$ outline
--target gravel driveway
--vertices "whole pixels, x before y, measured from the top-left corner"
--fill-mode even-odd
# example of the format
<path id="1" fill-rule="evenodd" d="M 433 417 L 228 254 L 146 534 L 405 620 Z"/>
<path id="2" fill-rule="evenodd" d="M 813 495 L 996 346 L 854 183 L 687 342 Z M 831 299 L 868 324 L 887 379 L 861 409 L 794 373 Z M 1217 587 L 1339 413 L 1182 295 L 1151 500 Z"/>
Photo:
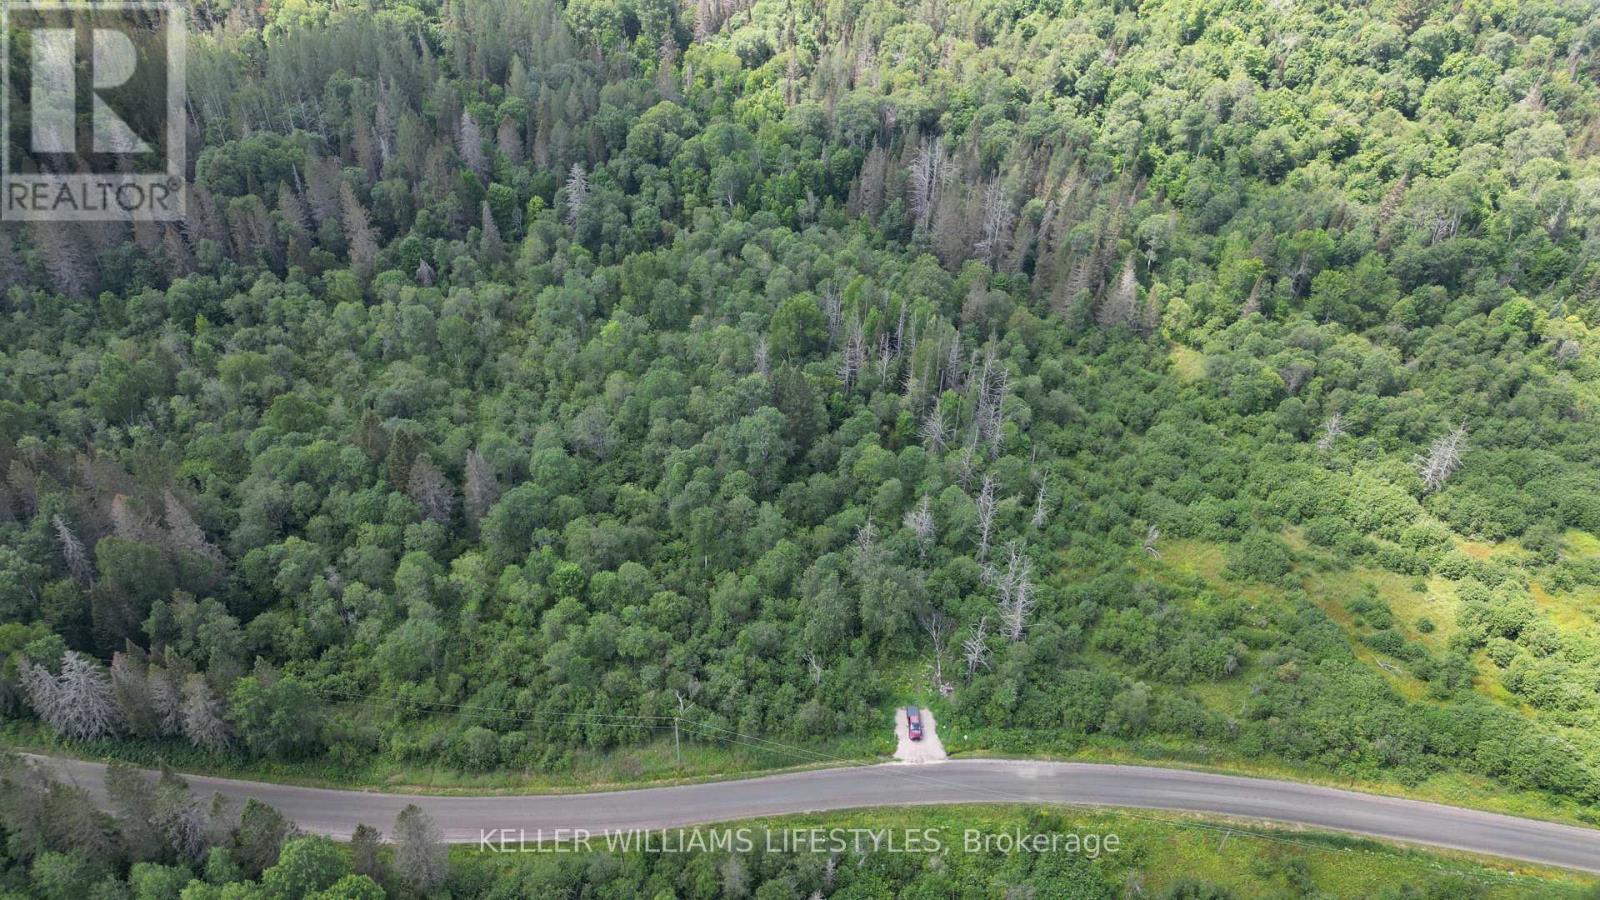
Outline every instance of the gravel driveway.
<path id="1" fill-rule="evenodd" d="M 909 737 L 904 707 L 895 707 L 895 731 L 897 739 L 897 749 L 893 757 L 900 762 L 913 764 L 942 762 L 949 758 L 937 734 L 936 722 L 930 709 L 922 708 L 923 738 L 919 741 L 912 741 Z"/>

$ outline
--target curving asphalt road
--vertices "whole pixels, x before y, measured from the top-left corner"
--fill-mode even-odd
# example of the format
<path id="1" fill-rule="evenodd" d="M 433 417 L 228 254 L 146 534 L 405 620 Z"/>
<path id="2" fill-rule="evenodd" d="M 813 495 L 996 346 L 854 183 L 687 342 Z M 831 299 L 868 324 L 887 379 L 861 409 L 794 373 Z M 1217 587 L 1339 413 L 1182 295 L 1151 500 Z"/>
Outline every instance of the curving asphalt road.
<path id="1" fill-rule="evenodd" d="M 965 803 L 1057 804 L 1173 810 L 1290 824 L 1600 873 L 1600 830 L 1291 782 L 1149 767 L 1101 764 L 969 759 L 919 766 L 888 764 L 805 771 L 732 781 L 569 795 L 423 796 L 326 789 L 186 775 L 198 797 L 218 793 L 235 800 L 253 797 L 273 806 L 308 831 L 346 838 L 363 821 L 386 830 L 404 805 L 415 802 L 432 815 L 449 841 L 477 843 L 508 836 L 512 842 L 554 838 L 557 829 L 582 829 L 591 834 L 638 829 L 660 829 L 787 814 L 870 807 Z M 104 764 L 32 756 L 58 776 L 103 797 Z"/>

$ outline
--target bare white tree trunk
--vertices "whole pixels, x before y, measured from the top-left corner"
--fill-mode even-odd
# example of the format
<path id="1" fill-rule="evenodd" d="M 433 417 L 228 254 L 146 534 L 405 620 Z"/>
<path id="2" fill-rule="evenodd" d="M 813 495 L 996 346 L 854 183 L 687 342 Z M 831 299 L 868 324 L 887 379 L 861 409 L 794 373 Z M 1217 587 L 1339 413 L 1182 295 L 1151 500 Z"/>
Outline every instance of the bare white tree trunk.
<path id="1" fill-rule="evenodd" d="M 765 378 L 770 374 L 770 350 L 767 338 L 763 336 L 758 339 L 753 352 L 753 370 Z"/>
<path id="2" fill-rule="evenodd" d="M 1157 559 L 1161 559 L 1161 555 L 1157 547 L 1157 543 L 1161 535 L 1159 527 L 1155 523 L 1148 526 L 1146 535 L 1143 544 L 1144 551 L 1149 555 Z"/>
<path id="3" fill-rule="evenodd" d="M 947 348 L 941 372 L 940 385 L 940 390 L 959 388 L 962 382 L 962 352 L 960 336 L 958 332 L 952 335 L 950 343 Z"/>
<path id="4" fill-rule="evenodd" d="M 982 561 L 987 555 L 992 535 L 993 521 L 997 506 L 993 475 L 985 475 L 979 494 L 975 500 L 978 516 L 979 542 L 977 558 Z"/>
<path id="5" fill-rule="evenodd" d="M 1341 413 L 1335 412 L 1325 422 L 1322 429 L 1322 434 L 1316 444 L 1316 450 L 1324 452 L 1330 450 L 1341 436 L 1346 433 L 1343 417 Z"/>
<path id="6" fill-rule="evenodd" d="M 1048 518 L 1048 498 L 1045 484 L 1041 483 L 1037 491 L 1034 510 L 1031 519 L 1031 523 L 1035 529 L 1041 529 L 1046 525 Z"/>
<path id="7" fill-rule="evenodd" d="M 1420 460 L 1419 472 L 1424 483 L 1425 491 L 1430 493 L 1441 489 L 1454 472 L 1458 470 L 1461 464 L 1461 456 L 1466 450 L 1466 428 L 1463 425 L 1434 441 L 1427 456 Z"/>
<path id="8" fill-rule="evenodd" d="M 860 373 L 862 365 L 866 358 L 864 324 L 858 315 L 850 324 L 845 346 L 842 352 L 837 374 L 847 390 L 853 387 Z"/>
<path id="9" fill-rule="evenodd" d="M 569 172 L 569 176 L 566 185 L 567 224 L 571 227 L 576 227 L 579 216 L 588 198 L 590 191 L 590 185 L 586 174 L 581 164 L 575 162 Z"/>
<path id="10" fill-rule="evenodd" d="M 944 155 L 938 139 L 924 138 L 913 162 L 907 182 L 910 206 L 913 216 L 915 230 L 925 231 L 929 226 L 943 176 Z"/>
<path id="11" fill-rule="evenodd" d="M 1004 572 L 999 572 L 991 566 L 986 575 L 997 593 L 997 603 L 1002 632 L 1010 643 L 1020 641 L 1025 634 L 1032 613 L 1036 605 L 1031 578 L 1032 561 L 1018 544 L 1012 543 L 1009 548 L 1007 567 Z"/>
<path id="12" fill-rule="evenodd" d="M 983 215 L 980 239 L 975 249 L 977 256 L 993 268 L 997 267 L 1000 258 L 1004 253 L 1015 217 L 1011 205 L 1011 201 L 1000 180 L 996 177 L 986 188 L 982 199 Z"/>
<path id="13" fill-rule="evenodd" d="M 989 658 L 990 654 L 987 631 L 988 625 L 988 617 L 982 617 L 969 636 L 962 644 L 967 677 L 970 680 L 980 668 L 987 670 L 990 666 Z"/>
<path id="14" fill-rule="evenodd" d="M 960 484 L 963 490 L 968 490 L 972 479 L 976 471 L 977 434 L 974 432 L 970 441 L 963 447 L 962 454 L 958 466 L 958 476 Z"/>
<path id="15" fill-rule="evenodd" d="M 948 696 L 953 692 L 954 686 L 944 678 L 942 666 L 952 628 L 950 618 L 941 611 L 935 610 L 918 617 L 924 631 L 929 637 L 933 655 L 932 668 L 932 676 L 935 687 L 942 696 Z"/>
<path id="16" fill-rule="evenodd" d="M 805 663 L 811 678 L 814 684 L 820 684 L 824 672 L 824 668 L 817 655 L 814 649 L 808 648 L 803 655 L 802 659 Z"/>
<path id="17" fill-rule="evenodd" d="M 990 459 L 998 457 L 1001 449 L 1005 419 L 1004 402 L 1010 391 L 1010 373 L 1004 366 L 986 366 L 982 380 L 978 404 L 977 425 L 980 440 L 987 445 Z"/>
<path id="18" fill-rule="evenodd" d="M 927 549 L 934 536 L 936 527 L 934 518 L 931 512 L 931 499 L 925 495 L 916 508 L 906 513 L 904 520 L 904 524 L 917 538 L 921 555 L 926 556 Z"/>
<path id="19" fill-rule="evenodd" d="M 60 514 L 55 514 L 51 520 L 61 546 L 64 560 L 73 579 L 81 586 L 91 586 L 93 581 L 93 572 L 84 545 L 76 536 Z"/>
<path id="20" fill-rule="evenodd" d="M 936 397 L 933 406 L 925 416 L 921 425 L 921 437 L 925 447 L 930 453 L 940 453 L 945 449 L 949 436 L 949 430 L 944 418 L 942 406 L 942 397 Z"/>
<path id="21" fill-rule="evenodd" d="M 837 339 L 839 332 L 843 324 L 842 294 L 836 285 L 829 283 L 822 288 L 822 308 L 828 327 L 830 348 Z"/>

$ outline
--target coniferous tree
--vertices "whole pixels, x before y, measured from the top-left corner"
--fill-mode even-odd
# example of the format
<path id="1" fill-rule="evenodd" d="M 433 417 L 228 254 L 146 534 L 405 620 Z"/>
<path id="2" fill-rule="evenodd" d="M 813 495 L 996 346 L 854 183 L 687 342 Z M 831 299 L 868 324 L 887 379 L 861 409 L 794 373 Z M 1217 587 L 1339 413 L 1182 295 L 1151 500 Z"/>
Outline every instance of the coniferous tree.
<path id="1" fill-rule="evenodd" d="M 375 268 L 378 254 L 377 233 L 371 226 L 367 211 L 356 196 L 348 182 L 341 182 L 339 186 L 340 203 L 352 269 L 360 280 L 364 281 L 372 275 Z"/>
<path id="2" fill-rule="evenodd" d="M 53 674 L 43 667 L 30 662 L 22 663 L 23 686 L 31 706 L 57 733 L 74 740 L 92 740 L 117 734 L 124 726 L 124 719 L 117 705 L 110 678 L 96 661 L 76 651 L 68 651 L 62 656 L 60 675 Z"/>
<path id="3" fill-rule="evenodd" d="M 397 875 L 414 890 L 425 893 L 442 884 L 448 875 L 449 868 L 448 847 L 432 818 L 415 804 L 406 806 L 398 815 L 391 833 L 395 848 L 394 863 Z"/>

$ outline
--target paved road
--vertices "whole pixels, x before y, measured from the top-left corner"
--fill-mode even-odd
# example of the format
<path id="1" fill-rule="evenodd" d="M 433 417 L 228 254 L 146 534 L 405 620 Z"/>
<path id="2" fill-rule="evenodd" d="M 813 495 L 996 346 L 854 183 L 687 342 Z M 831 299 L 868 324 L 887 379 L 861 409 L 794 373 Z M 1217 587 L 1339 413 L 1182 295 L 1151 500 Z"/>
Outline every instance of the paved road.
<path id="1" fill-rule="evenodd" d="M 450 841 L 478 843 L 486 830 L 503 829 L 550 836 L 555 829 L 584 829 L 596 835 L 611 830 L 670 828 L 775 815 L 868 807 L 963 803 L 1062 804 L 1175 810 L 1284 823 L 1600 872 L 1600 831 L 1447 806 L 1289 782 L 1148 767 L 1099 764 L 966 759 L 921 766 L 890 764 L 796 772 L 743 780 L 598 793 L 526 796 L 411 796 L 365 791 L 345 791 L 188 776 L 193 789 L 204 798 L 216 791 L 230 798 L 254 797 L 277 808 L 308 831 L 346 838 L 363 821 L 387 831 L 399 809 L 413 801 L 430 812 Z M 39 759 L 61 777 L 103 796 L 103 765 L 79 761 Z"/>

